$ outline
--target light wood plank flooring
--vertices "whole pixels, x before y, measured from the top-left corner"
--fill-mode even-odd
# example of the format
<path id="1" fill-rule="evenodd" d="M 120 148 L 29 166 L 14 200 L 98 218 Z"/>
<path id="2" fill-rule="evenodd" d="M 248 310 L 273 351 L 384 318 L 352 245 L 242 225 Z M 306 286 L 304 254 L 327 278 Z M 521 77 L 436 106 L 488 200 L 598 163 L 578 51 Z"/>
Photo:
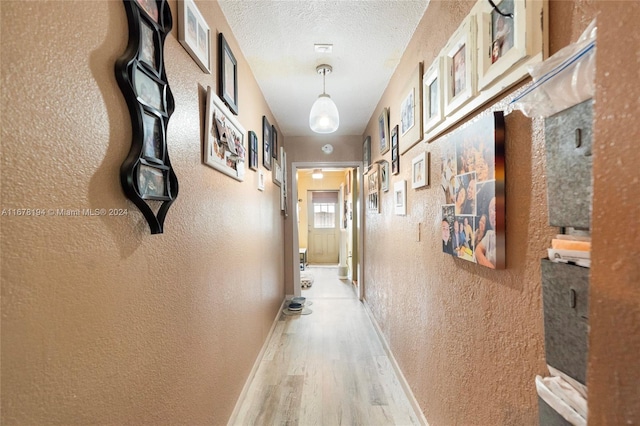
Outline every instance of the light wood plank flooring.
<path id="1" fill-rule="evenodd" d="M 352 284 L 337 279 L 337 268 L 321 267 L 309 267 L 315 278 L 313 286 L 301 293 L 311 302 L 312 314 L 292 316 L 281 315 L 246 397 L 241 403 L 234 425 L 364 425 L 368 426 L 387 425 L 416 425 L 420 424 L 395 374 L 390 362 L 362 304 L 358 301 Z"/>

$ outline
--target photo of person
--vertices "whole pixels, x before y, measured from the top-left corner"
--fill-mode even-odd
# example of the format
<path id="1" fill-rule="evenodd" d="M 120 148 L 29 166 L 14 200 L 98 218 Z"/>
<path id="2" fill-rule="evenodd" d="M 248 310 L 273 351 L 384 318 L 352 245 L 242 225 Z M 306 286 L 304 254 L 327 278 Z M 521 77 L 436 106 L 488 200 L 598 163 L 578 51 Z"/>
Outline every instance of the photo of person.
<path id="1" fill-rule="evenodd" d="M 403 135 L 414 126 L 414 94 L 412 90 L 405 99 L 402 103 L 401 108 L 401 134 Z"/>
<path id="2" fill-rule="evenodd" d="M 156 69 L 155 53 L 154 42 L 154 32 L 142 19 L 141 22 L 140 59 L 148 64 L 153 68 Z"/>
<path id="3" fill-rule="evenodd" d="M 513 17 L 514 9 L 514 0 L 504 0 L 497 5 L 501 12 L 506 15 L 512 15 L 510 16 L 503 16 L 494 9 L 491 14 L 492 32 L 492 48 L 491 53 L 492 63 L 494 63 L 514 46 L 514 21 Z"/>
<path id="4" fill-rule="evenodd" d="M 144 133 L 143 146 L 143 156 L 150 158 L 160 160 L 162 163 L 162 153 L 161 149 L 162 139 L 161 123 L 159 118 L 150 115 L 146 113 L 143 116 L 143 129 Z"/>
<path id="5" fill-rule="evenodd" d="M 455 209 L 456 215 L 476 215 L 476 177 L 475 172 L 465 174 L 456 176 L 455 193 L 456 191 L 455 200 Z"/>
<path id="6" fill-rule="evenodd" d="M 486 231 L 484 236 L 477 246 L 475 253 L 476 261 L 477 263 L 490 268 L 495 269 L 496 265 L 496 235 L 495 231 L 496 227 L 496 200 L 493 196 L 489 202 L 487 215 L 489 219 L 490 228 Z"/>
<path id="7" fill-rule="evenodd" d="M 429 104 L 428 117 L 430 118 L 436 116 L 439 112 L 439 103 L 438 82 L 438 78 L 435 78 L 429 86 Z"/>
<path id="8" fill-rule="evenodd" d="M 463 92 L 466 88 L 466 45 L 464 45 L 453 55 L 453 77 L 454 75 L 453 84 L 453 97 L 454 97 Z"/>
<path id="9" fill-rule="evenodd" d="M 452 234 L 453 223 L 454 219 L 454 210 L 452 205 L 446 205 L 442 207 L 442 211 L 441 232 L 442 237 L 443 253 L 449 254 L 453 256 L 454 252 Z"/>

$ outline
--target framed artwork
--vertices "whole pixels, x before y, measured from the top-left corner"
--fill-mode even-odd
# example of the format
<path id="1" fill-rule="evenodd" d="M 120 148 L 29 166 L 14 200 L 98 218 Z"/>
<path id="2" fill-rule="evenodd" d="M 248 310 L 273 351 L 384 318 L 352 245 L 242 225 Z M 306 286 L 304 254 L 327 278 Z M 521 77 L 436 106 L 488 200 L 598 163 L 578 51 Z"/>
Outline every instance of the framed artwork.
<path id="1" fill-rule="evenodd" d="M 383 192 L 388 192 L 389 190 L 389 185 L 390 175 L 389 164 L 386 160 L 382 160 L 380 164 L 380 174 L 381 188 Z"/>
<path id="2" fill-rule="evenodd" d="M 286 153 L 283 147 L 280 147 L 280 161 L 282 172 L 281 186 L 280 195 L 280 209 L 284 212 L 286 217 L 287 203 L 287 187 L 288 185 L 287 172 Z"/>
<path id="3" fill-rule="evenodd" d="M 370 167 L 371 165 L 371 140 L 370 136 L 367 136 L 363 144 L 363 165 L 365 174 Z"/>
<path id="4" fill-rule="evenodd" d="M 238 114 L 238 92 L 237 69 L 237 61 L 227 42 L 222 33 L 219 33 L 219 90 L 220 96 L 232 112 L 236 115 Z"/>
<path id="5" fill-rule="evenodd" d="M 391 129 L 391 146 L 392 154 L 391 152 L 392 162 L 392 174 L 395 175 L 399 174 L 400 170 L 400 159 L 398 141 L 398 124 Z"/>
<path id="6" fill-rule="evenodd" d="M 193 0 L 178 0 L 178 19 L 179 23 L 178 30 L 178 35 L 179 41 L 193 59 L 205 73 L 211 74 L 211 61 L 210 54 L 211 50 L 210 39 L 210 28 L 198 9 Z M 152 0 L 144 0 L 148 3 L 152 3 Z"/>
<path id="7" fill-rule="evenodd" d="M 380 213 L 379 192 L 380 185 L 379 180 L 379 167 L 377 163 L 372 165 L 367 175 L 367 208 L 369 212 L 376 213 Z"/>
<path id="8" fill-rule="evenodd" d="M 272 143 L 272 155 L 276 162 L 279 162 L 279 151 L 278 138 L 278 134 L 276 129 L 274 125 L 272 125 L 272 131 L 271 135 Z"/>
<path id="9" fill-rule="evenodd" d="M 445 203 L 442 208 L 442 229 L 443 251 L 450 255 L 494 269 L 505 269 L 505 185 L 504 154 L 505 132 L 503 112 L 497 111 L 483 116 L 463 128 L 457 129 L 442 139 L 442 179 L 445 198 Z"/>
<path id="10" fill-rule="evenodd" d="M 445 70 L 444 93 L 444 99 L 445 115 L 451 114 L 468 102 L 475 95 L 476 87 L 475 76 L 475 20 L 473 15 L 469 15 L 463 22 L 450 39 L 448 44 L 444 47 L 444 66 Z"/>
<path id="11" fill-rule="evenodd" d="M 245 145 L 245 130 L 222 101 L 209 86 L 207 90 L 207 105 L 205 125 L 205 164 L 239 181 L 244 181 L 246 152 Z"/>
<path id="12" fill-rule="evenodd" d="M 263 170 L 259 169 L 258 168 L 258 173 L 257 175 L 258 179 L 257 186 L 258 190 L 263 191 L 264 191 L 265 187 L 265 175 Z"/>
<path id="13" fill-rule="evenodd" d="M 443 69 L 444 61 L 443 57 L 438 57 L 424 74 L 423 79 L 423 128 L 426 133 L 442 122 L 444 118 L 443 87 Z"/>
<path id="14" fill-rule="evenodd" d="M 272 180 L 278 187 L 281 187 L 282 181 L 282 168 L 278 161 L 273 160 L 272 165 L 273 163 Z"/>
<path id="15" fill-rule="evenodd" d="M 522 59 L 530 55 L 532 44 L 527 38 L 533 37 L 533 31 L 527 24 L 532 21 L 533 8 L 526 4 L 532 1 L 499 0 L 494 2 L 496 6 L 505 16 L 501 14 L 488 3 L 483 3 L 478 14 L 478 88 L 481 89 L 493 83 L 505 74 Z"/>
<path id="16" fill-rule="evenodd" d="M 406 180 L 402 180 L 394 183 L 394 211 L 396 215 L 400 215 L 402 216 L 406 215 L 407 208 L 406 205 Z"/>
<path id="17" fill-rule="evenodd" d="M 422 107 L 423 105 L 423 64 L 421 61 L 412 74 L 403 92 L 403 99 L 400 106 L 401 116 L 399 144 L 400 142 L 400 154 L 404 154 L 422 139 L 423 135 Z"/>
<path id="18" fill-rule="evenodd" d="M 263 121 L 263 165 L 267 170 L 271 170 L 271 159 L 272 155 L 271 152 L 272 148 L 271 145 L 272 144 L 271 139 L 271 130 L 272 128 L 266 116 L 263 116 L 262 123 Z"/>
<path id="19" fill-rule="evenodd" d="M 412 189 L 420 188 L 426 186 L 430 185 L 430 153 L 424 153 L 424 152 L 416 156 L 412 161 Z"/>
<path id="20" fill-rule="evenodd" d="M 129 37 L 127 47 L 123 55 L 116 60 L 115 69 L 116 79 L 128 106 L 132 129 L 132 138 L 130 150 L 120 169 L 120 181 L 126 197 L 132 201 L 141 212 L 148 224 L 152 234 L 163 233 L 165 219 L 168 211 L 178 194 L 178 179 L 172 167 L 167 149 L 166 130 L 169 119 L 174 110 L 175 104 L 166 76 L 164 62 L 164 42 L 172 27 L 172 15 L 167 1 L 136 0 L 124 2 L 128 23 Z"/>
<path id="21" fill-rule="evenodd" d="M 249 168 L 252 170 L 257 170 L 259 166 L 258 163 L 258 140 L 257 136 L 254 131 L 249 131 L 248 135 L 249 143 Z"/>
<path id="22" fill-rule="evenodd" d="M 378 121 L 379 136 L 380 146 L 380 155 L 384 154 L 389 151 L 390 147 L 389 128 L 389 108 L 384 108 L 379 116 Z"/>

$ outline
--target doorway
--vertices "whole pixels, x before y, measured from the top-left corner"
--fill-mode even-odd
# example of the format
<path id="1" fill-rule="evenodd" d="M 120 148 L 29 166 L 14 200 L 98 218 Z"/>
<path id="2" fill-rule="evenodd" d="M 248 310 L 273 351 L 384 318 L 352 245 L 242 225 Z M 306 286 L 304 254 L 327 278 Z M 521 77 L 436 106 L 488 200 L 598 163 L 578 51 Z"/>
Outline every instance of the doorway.
<path id="1" fill-rule="evenodd" d="M 307 264 L 338 266 L 338 277 L 354 285 L 359 298 L 363 297 L 361 270 L 362 236 L 362 192 L 360 188 L 361 179 L 360 175 L 362 164 L 358 162 L 322 163 L 299 163 L 293 162 L 291 166 L 292 178 L 292 212 L 294 224 L 292 250 L 291 254 L 293 261 L 293 291 L 296 296 L 301 296 L 301 276 Z M 312 170 L 322 168 L 324 176 L 321 180 L 311 181 Z"/>

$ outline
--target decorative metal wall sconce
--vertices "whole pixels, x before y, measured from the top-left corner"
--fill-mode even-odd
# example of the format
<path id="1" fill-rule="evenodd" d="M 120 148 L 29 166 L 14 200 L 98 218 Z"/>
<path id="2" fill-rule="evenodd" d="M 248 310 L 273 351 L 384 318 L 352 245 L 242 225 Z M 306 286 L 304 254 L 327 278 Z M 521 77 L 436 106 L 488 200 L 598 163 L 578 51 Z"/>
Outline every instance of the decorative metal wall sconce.
<path id="1" fill-rule="evenodd" d="M 178 195 L 178 180 L 171 166 L 166 143 L 166 132 L 168 121 L 174 110 L 174 100 L 166 78 L 163 54 L 164 41 L 172 26 L 172 16 L 167 0 L 123 0 L 127 15 L 129 31 L 129 41 L 125 53 L 116 62 L 115 69 L 117 81 L 127 103 L 132 123 L 132 146 L 120 170 L 121 183 L 126 196 L 140 209 L 148 223 L 152 234 L 162 233 L 164 221 L 169 208 Z"/>

